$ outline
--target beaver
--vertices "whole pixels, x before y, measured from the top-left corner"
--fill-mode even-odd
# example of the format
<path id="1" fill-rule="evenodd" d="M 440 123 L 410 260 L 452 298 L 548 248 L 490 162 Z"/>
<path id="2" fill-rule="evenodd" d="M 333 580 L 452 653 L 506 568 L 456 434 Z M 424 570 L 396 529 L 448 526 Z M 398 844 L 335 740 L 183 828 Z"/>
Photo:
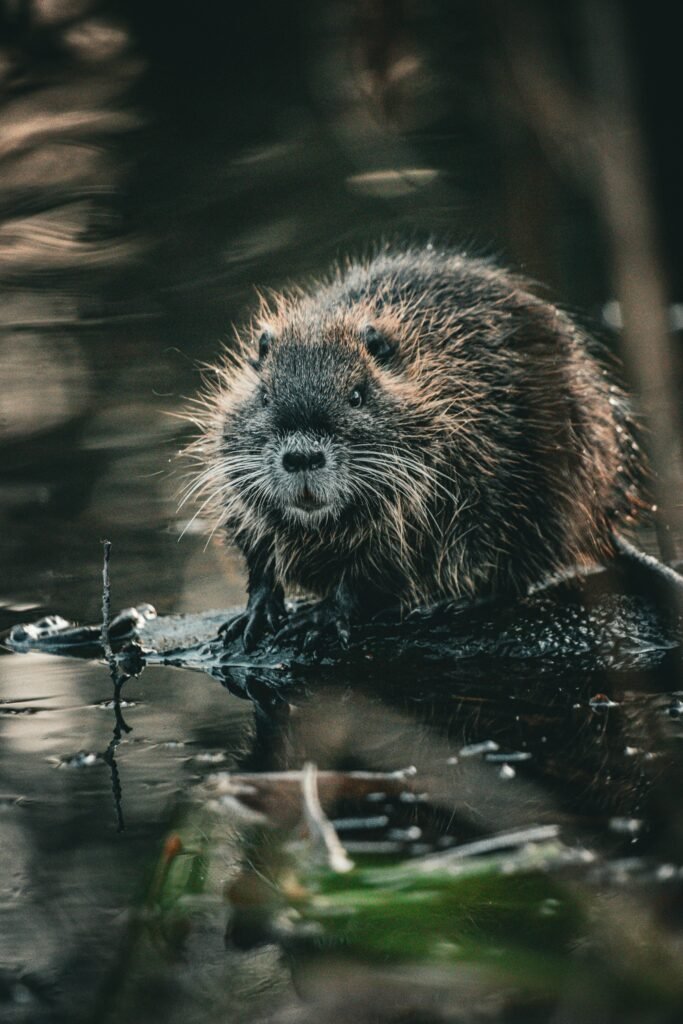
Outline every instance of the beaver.
<path id="1" fill-rule="evenodd" d="M 619 529 L 630 526 L 641 508 L 642 459 L 626 397 L 609 359 L 570 315 L 535 295 L 526 280 L 488 260 L 428 244 L 422 247 L 382 247 L 370 259 L 346 261 L 322 280 L 267 297 L 216 368 L 200 400 L 199 435 L 190 450 L 201 466 L 190 488 L 247 558 L 249 596 L 246 610 L 225 625 L 226 640 L 240 636 L 249 650 L 269 631 L 284 637 L 303 627 L 309 641 L 330 632 L 346 644 L 353 621 L 392 604 L 407 608 L 442 601 L 519 594 L 561 572 L 602 562 L 615 554 Z M 286 623 L 285 592 L 295 589 L 320 599 L 303 624 Z"/>

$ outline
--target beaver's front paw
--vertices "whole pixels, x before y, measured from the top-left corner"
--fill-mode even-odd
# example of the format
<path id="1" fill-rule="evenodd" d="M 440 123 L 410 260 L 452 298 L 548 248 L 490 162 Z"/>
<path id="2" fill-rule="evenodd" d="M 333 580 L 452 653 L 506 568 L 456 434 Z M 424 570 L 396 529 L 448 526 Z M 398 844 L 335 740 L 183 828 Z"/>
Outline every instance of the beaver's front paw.
<path id="1" fill-rule="evenodd" d="M 273 640 L 274 645 L 284 642 L 294 642 L 307 654 L 319 652 L 331 644 L 346 649 L 350 643 L 352 608 L 349 602 L 336 594 L 325 599 L 312 607 L 307 607 L 291 616 L 288 622 L 276 634 Z"/>
<path id="2" fill-rule="evenodd" d="M 246 609 L 229 620 L 220 627 L 219 633 L 226 645 L 241 636 L 245 651 L 252 651 L 267 632 L 277 633 L 286 617 L 282 593 L 264 588 L 259 588 L 251 593 Z"/>

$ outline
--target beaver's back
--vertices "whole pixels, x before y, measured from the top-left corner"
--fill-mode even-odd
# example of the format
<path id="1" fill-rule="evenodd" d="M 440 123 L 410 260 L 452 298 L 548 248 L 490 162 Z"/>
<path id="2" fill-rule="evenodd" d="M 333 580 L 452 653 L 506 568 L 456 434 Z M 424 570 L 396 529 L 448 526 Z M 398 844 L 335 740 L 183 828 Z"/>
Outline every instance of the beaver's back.
<path id="1" fill-rule="evenodd" d="M 413 402 L 431 411 L 430 442 L 441 432 L 443 454 L 460 496 L 459 528 L 455 528 L 441 564 L 446 592 L 456 577 L 467 592 L 524 587 L 549 573 L 611 556 L 613 530 L 631 524 L 640 504 L 637 483 L 642 469 L 628 404 L 609 357 L 567 314 L 533 294 L 525 280 L 486 261 L 430 246 L 381 252 L 368 262 L 349 262 L 330 282 L 308 294 L 312 306 L 331 311 L 361 307 L 383 331 L 400 336 L 401 370 L 413 384 Z"/>

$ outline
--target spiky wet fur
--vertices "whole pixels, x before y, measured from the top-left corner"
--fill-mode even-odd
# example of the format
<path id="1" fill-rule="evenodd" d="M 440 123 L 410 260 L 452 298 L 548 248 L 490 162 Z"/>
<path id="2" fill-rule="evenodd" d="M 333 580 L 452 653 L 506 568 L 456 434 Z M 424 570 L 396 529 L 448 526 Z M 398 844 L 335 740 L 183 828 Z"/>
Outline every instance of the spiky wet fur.
<path id="1" fill-rule="evenodd" d="M 214 370 L 198 407 L 199 437 L 189 450 L 200 469 L 187 491 L 245 553 L 261 552 L 274 580 L 284 587 L 326 597 L 342 579 L 361 594 L 369 590 L 409 606 L 444 599 L 519 592 L 557 572 L 603 560 L 613 555 L 612 529 L 629 523 L 637 506 L 638 455 L 624 396 L 590 340 L 566 314 L 531 293 L 526 282 L 487 262 L 433 247 L 383 250 L 366 262 L 348 262 L 323 281 L 262 300 L 258 312 Z M 314 435 L 338 461 L 340 499 L 312 517 L 280 507 L 265 457 L 293 429 Z M 369 323 L 396 348 L 383 366 L 368 352 L 362 333 Z M 362 410 L 340 406 L 354 382 L 363 380 L 368 398 Z M 270 413 L 259 405 L 263 384 L 280 395 L 281 408 Z M 273 333 L 272 352 L 254 366 L 261 330 Z"/>

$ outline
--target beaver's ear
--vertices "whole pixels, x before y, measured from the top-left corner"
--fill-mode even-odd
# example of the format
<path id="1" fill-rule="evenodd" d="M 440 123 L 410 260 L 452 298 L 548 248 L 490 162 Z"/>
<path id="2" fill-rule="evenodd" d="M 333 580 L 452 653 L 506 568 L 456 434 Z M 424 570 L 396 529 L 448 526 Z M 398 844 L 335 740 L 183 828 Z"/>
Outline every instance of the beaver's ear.
<path id="1" fill-rule="evenodd" d="M 369 353 L 378 363 L 382 364 L 388 362 L 396 351 L 397 346 L 395 342 L 372 324 L 368 324 L 363 327 L 361 333 L 362 339 Z"/>
<path id="2" fill-rule="evenodd" d="M 270 329 L 265 327 L 258 336 L 258 357 L 251 360 L 251 365 L 258 370 L 266 358 L 269 352 L 272 343 L 275 339 L 275 333 Z"/>

